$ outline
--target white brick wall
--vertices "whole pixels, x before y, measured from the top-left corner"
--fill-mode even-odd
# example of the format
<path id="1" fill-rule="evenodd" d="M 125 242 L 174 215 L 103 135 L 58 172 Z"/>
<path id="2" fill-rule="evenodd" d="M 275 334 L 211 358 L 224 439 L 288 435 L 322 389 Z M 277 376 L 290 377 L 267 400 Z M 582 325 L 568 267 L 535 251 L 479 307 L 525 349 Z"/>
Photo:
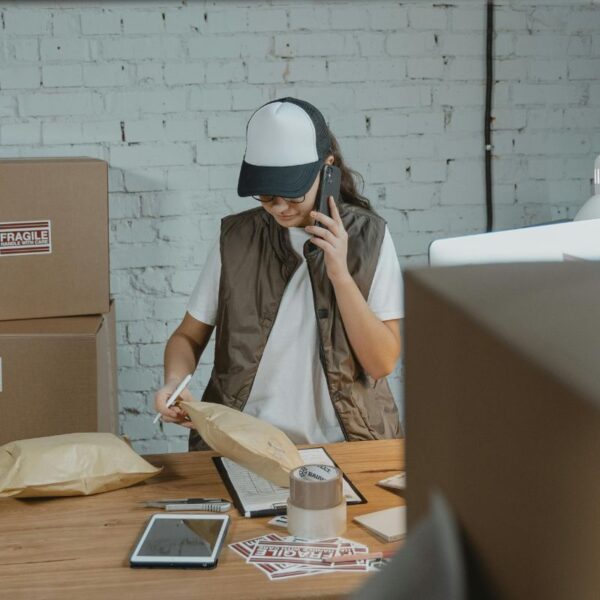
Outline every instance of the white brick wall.
<path id="1" fill-rule="evenodd" d="M 234 0 L 226 2 L 35 2 L 11 2 L 0 7 L 0 156 L 91 155 L 110 162 L 111 286 L 117 301 L 119 384 L 123 430 L 143 453 L 185 449 L 185 437 L 177 427 L 151 427 L 152 392 L 161 383 L 164 343 L 177 324 L 223 215 L 253 206 L 253 201 L 236 197 L 237 173 L 244 149 L 245 124 L 252 111 L 264 102 L 283 95 L 297 95 L 315 103 L 324 112 L 351 166 L 363 172 L 367 195 L 388 222 L 403 267 L 424 264 L 429 242 L 438 237 L 481 231 L 484 224 L 482 138 L 483 104 L 484 1 L 456 0 L 452 3 L 339 0 L 322 1 Z M 592 0 L 500 0 L 496 12 L 494 119 L 496 228 L 507 228 L 572 216 L 590 194 L 592 164 L 600 149 L 600 6 Z M 200 363 L 192 390 L 200 396 L 210 372 L 214 346 L 211 341 Z M 401 400 L 401 365 L 391 381 L 395 395 Z"/>

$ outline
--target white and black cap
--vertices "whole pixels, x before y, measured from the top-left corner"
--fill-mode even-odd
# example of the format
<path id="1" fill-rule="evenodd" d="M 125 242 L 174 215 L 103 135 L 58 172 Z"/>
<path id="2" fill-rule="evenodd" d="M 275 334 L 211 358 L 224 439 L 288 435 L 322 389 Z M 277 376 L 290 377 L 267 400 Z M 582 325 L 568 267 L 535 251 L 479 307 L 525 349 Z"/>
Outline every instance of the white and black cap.
<path id="1" fill-rule="evenodd" d="M 290 97 L 286 97 L 268 102 L 255 111 L 248 122 L 246 130 L 246 149 L 238 180 L 238 196 L 246 196 L 263 194 L 289 197 L 300 197 L 309 190 L 326 158 L 331 152 L 331 142 L 327 125 L 323 116 L 316 107 L 305 101 Z"/>

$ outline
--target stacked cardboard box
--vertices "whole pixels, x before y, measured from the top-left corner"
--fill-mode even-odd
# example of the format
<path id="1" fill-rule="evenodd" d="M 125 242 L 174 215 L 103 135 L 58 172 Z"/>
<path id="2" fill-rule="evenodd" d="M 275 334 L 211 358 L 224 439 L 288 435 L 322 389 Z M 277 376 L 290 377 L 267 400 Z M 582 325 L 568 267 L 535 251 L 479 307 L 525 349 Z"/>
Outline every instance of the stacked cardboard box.
<path id="1" fill-rule="evenodd" d="M 118 433 L 114 304 L 109 295 L 108 206 L 108 166 L 105 161 L 83 157 L 67 158 L 0 159 L 0 445 L 11 440 L 79 431 L 107 431 Z"/>

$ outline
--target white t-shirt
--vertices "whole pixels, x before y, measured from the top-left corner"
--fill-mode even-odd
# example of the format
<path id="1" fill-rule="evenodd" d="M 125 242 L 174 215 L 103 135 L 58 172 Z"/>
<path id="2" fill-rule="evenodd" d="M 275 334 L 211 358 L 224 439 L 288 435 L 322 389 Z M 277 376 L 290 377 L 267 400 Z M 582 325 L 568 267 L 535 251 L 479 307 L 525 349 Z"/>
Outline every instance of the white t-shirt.
<path id="1" fill-rule="evenodd" d="M 319 343 L 312 291 L 307 265 L 303 253 L 303 245 L 311 236 L 300 227 L 290 227 L 290 244 L 303 260 L 286 287 L 256 374 L 244 412 L 266 421 L 283 430 L 294 443 L 327 443 L 342 441 L 344 437 L 331 401 L 319 355 Z M 389 320 L 403 318 L 403 281 L 392 238 L 386 226 L 378 262 L 368 297 L 368 305 L 380 320 Z M 215 325 L 216 321 L 220 273 L 221 267 L 218 238 L 211 250 L 187 305 L 187 310 L 192 317 L 209 325 Z"/>

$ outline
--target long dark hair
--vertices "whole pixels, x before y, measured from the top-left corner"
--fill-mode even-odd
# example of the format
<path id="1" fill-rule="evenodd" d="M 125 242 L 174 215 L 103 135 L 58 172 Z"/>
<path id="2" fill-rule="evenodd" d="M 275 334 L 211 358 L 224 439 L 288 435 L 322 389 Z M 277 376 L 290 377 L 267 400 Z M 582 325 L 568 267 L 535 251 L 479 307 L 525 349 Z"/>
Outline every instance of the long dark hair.
<path id="1" fill-rule="evenodd" d="M 329 133 L 331 144 L 331 153 L 334 157 L 334 163 L 341 171 L 341 180 L 340 197 L 343 202 L 361 207 L 373 212 L 374 211 L 369 200 L 365 197 L 361 193 L 364 188 L 364 180 L 361 174 L 346 165 L 341 152 L 339 144 L 333 133 L 329 129 Z M 360 187 L 361 192 L 356 188 Z"/>

